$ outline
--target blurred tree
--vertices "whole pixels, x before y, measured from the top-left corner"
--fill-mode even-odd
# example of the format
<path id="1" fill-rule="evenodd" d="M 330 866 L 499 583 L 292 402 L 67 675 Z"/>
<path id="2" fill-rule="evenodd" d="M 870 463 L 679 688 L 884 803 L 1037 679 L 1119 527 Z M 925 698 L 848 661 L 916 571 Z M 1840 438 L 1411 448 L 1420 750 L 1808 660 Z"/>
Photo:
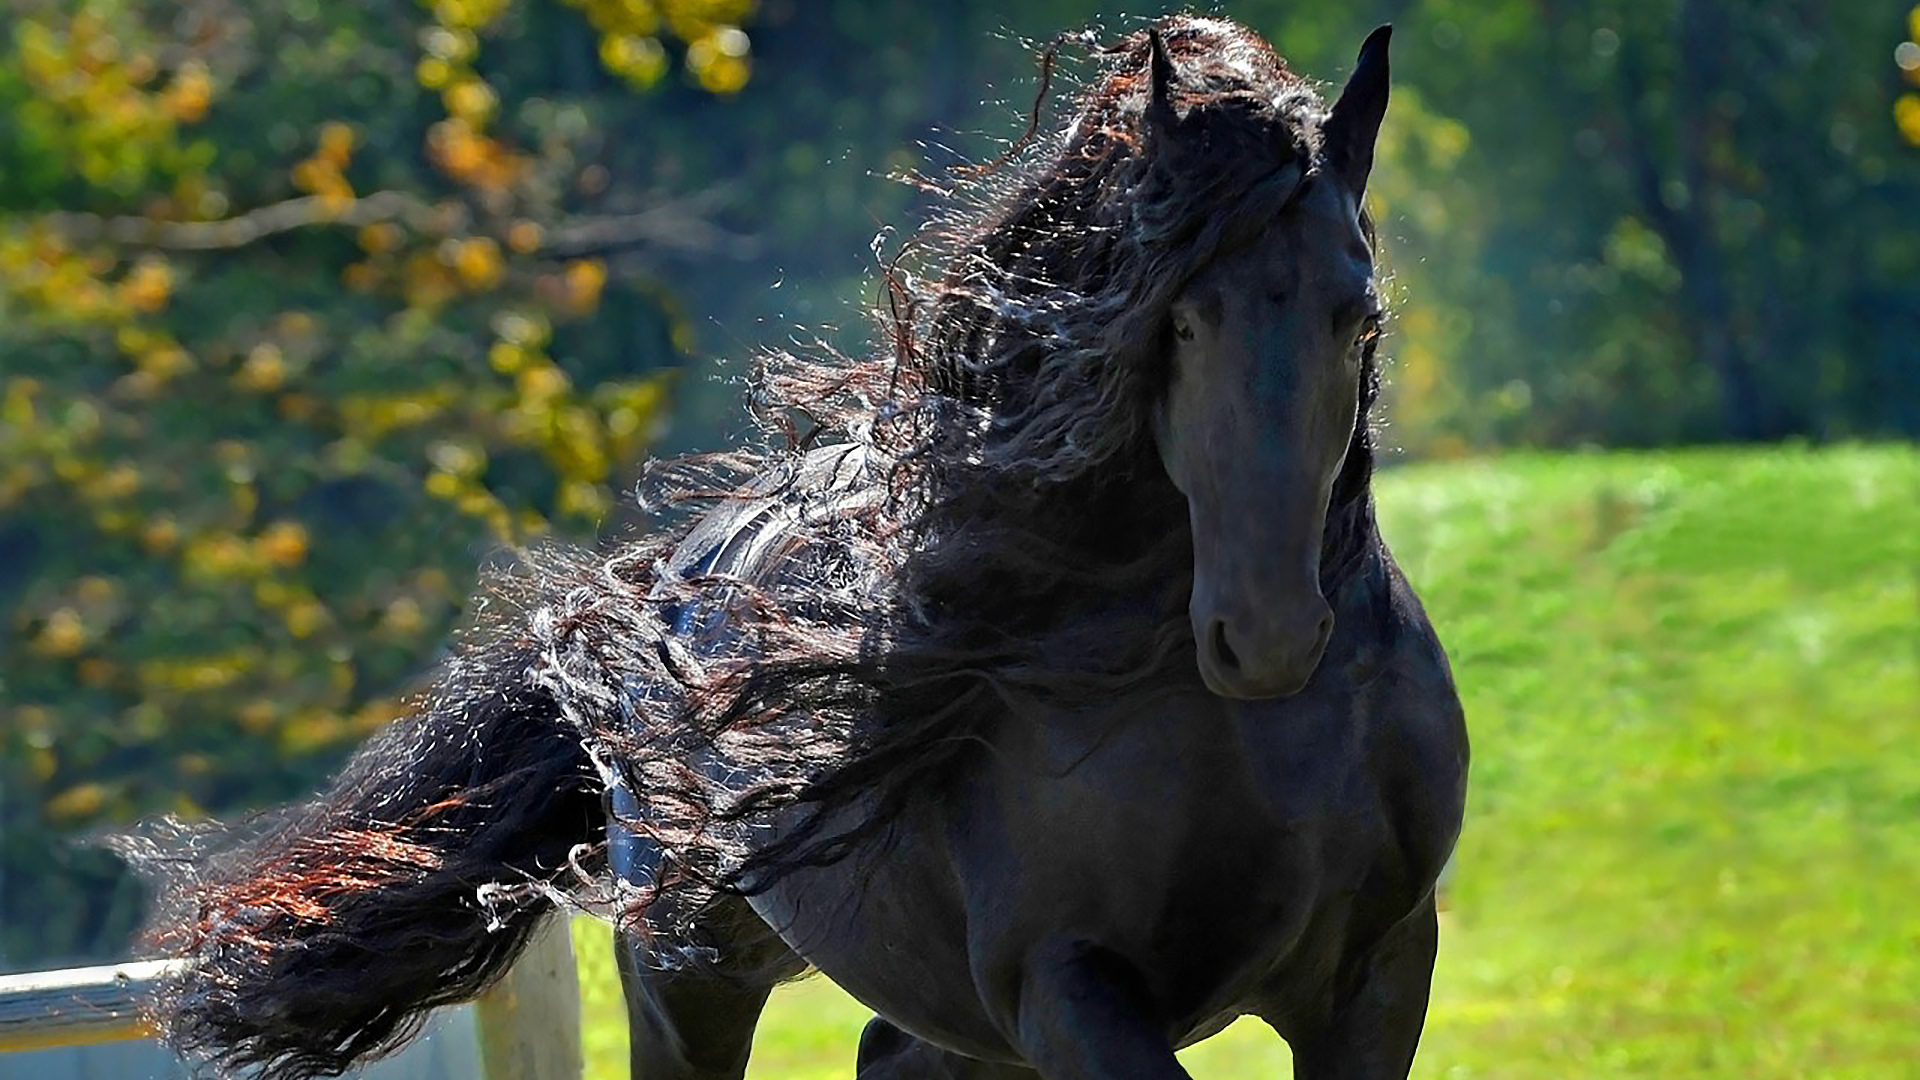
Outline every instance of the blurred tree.
<path id="1" fill-rule="evenodd" d="M 1404 76 L 1432 110 L 1461 124 L 1471 140 L 1450 176 L 1415 168 L 1414 183 L 1442 188 L 1470 225 L 1422 238 L 1420 255 L 1454 271 L 1422 282 L 1438 302 L 1478 315 L 1473 345 L 1450 362 L 1471 430 L 1477 410 L 1497 422 L 1483 431 L 1495 441 L 1639 444 L 1920 431 L 1913 355 L 1915 234 L 1901 227 L 1920 191 L 1913 154 L 1884 120 L 1895 89 L 1882 58 L 1891 24 L 1885 9 L 1797 0 L 1607 0 L 1582 4 L 1425 0 L 1402 5 Z"/>
<path id="2" fill-rule="evenodd" d="M 1913 361 L 1916 239 L 1906 223 L 1920 187 L 1914 152 L 1886 119 L 1896 100 L 1920 129 L 1920 97 L 1906 97 L 1884 58 L 1899 25 L 1888 9 L 1805 0 L 1602 0 L 1593 4 L 1526 0 L 1375 0 L 1346 6 L 1246 0 L 1231 13 L 1266 33 L 1299 69 L 1337 81 L 1367 30 L 1383 20 L 1397 23 L 1395 100 L 1373 194 L 1397 301 L 1390 440 L 1423 454 L 1518 443 L 1627 445 L 1920 431 L 1920 391 Z M 952 160 L 943 143 L 975 158 L 1024 125 L 1032 72 L 1015 41 L 1102 19 L 1116 32 L 1144 19 L 1089 0 L 1036 0 L 1004 15 L 963 3 L 908 13 L 854 0 L 775 2 L 765 5 L 754 31 L 766 74 L 739 96 L 707 102 L 665 122 L 704 125 L 708 138 L 672 139 L 677 166 L 751 190 L 735 223 L 762 231 L 774 290 L 742 288 L 734 270 L 693 291 L 739 338 L 778 337 L 753 323 L 785 316 L 812 323 L 841 313 L 831 298 L 854 295 L 866 240 L 918 197 L 879 174 Z"/>
<path id="3" fill-rule="evenodd" d="M 0 354 L 0 808 L 0 956 L 12 963 L 116 950 L 136 905 L 109 859 L 65 842 L 79 832 L 161 809 L 196 814 L 281 800 L 313 787 L 345 747 L 383 721 L 443 645 L 488 550 L 556 530 L 590 533 L 661 423 L 665 370 L 684 354 L 686 330 L 655 282 L 664 258 L 707 255 L 737 241 L 702 217 L 700 201 L 662 197 L 658 171 L 622 144 L 637 94 L 678 68 L 701 93 L 732 94 L 748 81 L 747 0 L 368 0 L 251 5 L 201 0 L 155 8 L 120 0 L 31 0 L 0 18 Z"/>

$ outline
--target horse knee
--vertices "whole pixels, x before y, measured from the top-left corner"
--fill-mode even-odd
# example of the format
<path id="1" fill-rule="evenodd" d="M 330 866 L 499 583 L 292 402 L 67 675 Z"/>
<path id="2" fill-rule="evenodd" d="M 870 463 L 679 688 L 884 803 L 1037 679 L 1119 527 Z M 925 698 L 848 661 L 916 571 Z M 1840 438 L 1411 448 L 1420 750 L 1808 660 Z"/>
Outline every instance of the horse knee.
<path id="1" fill-rule="evenodd" d="M 856 1061 L 856 1071 L 861 1080 L 872 1080 L 867 1076 L 870 1071 L 880 1072 L 888 1062 L 896 1060 L 911 1051 L 914 1038 L 883 1018 L 875 1016 L 866 1025 L 860 1037 Z"/>
<path id="2" fill-rule="evenodd" d="M 877 1015 L 866 1026 L 860 1039 L 856 1080 L 1038 1080 L 1037 1074 L 1022 1066 L 980 1061 L 955 1054 L 918 1039 Z"/>

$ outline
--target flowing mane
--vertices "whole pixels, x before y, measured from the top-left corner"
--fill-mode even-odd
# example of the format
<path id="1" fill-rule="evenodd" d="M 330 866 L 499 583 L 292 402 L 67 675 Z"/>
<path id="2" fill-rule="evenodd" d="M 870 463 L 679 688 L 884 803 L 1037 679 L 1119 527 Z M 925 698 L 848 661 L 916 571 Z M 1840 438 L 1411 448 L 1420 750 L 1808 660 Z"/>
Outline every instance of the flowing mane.
<path id="1" fill-rule="evenodd" d="M 1067 124 L 1004 167 L 971 171 L 959 192 L 967 199 L 931 226 L 922 245 L 934 272 L 887 267 L 886 352 L 857 361 L 831 353 L 765 355 L 751 394 L 766 446 L 668 463 L 649 484 L 657 504 L 704 506 L 713 517 L 775 498 L 786 507 L 779 551 L 756 565 L 689 571 L 674 561 L 700 519 L 567 572 L 580 587 L 535 607 L 538 679 L 557 699 L 608 780 L 641 794 L 642 810 L 628 824 L 662 843 L 675 870 L 631 903 L 637 911 L 666 891 L 758 890 L 792 868 L 835 858 L 931 785 L 988 718 L 1033 704 L 1088 704 L 1151 681 L 1191 680 L 1193 639 L 1184 614 L 1193 561 L 1183 503 L 1158 464 L 1150 413 L 1163 388 L 1166 305 L 1195 269 L 1275 216 L 1313 165 L 1324 104 L 1263 40 L 1226 21 L 1176 17 L 1157 27 L 1184 76 L 1174 105 L 1205 126 L 1205 155 L 1156 157 L 1146 142 L 1151 39 L 1144 30 L 1091 52 L 1095 67 Z M 1370 434 L 1363 418 L 1335 493 L 1323 566 L 1338 578 L 1372 543 Z M 723 629 L 724 646 L 701 648 L 681 634 L 689 607 Z M 809 462 L 810 447 L 844 445 L 828 481 Z M 1369 348 L 1362 416 L 1378 385 Z M 678 719 L 657 721 L 664 701 Z"/>

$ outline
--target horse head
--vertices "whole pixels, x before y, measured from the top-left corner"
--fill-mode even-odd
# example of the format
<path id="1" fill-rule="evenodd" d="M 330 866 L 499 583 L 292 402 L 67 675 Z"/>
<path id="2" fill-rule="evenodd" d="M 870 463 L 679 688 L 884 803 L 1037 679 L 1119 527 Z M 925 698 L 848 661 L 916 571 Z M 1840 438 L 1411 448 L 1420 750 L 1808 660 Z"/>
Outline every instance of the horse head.
<path id="1" fill-rule="evenodd" d="M 1185 497 L 1195 554 L 1189 610 L 1202 678 L 1213 692 L 1235 698 L 1285 697 L 1303 689 L 1319 665 L 1333 631 L 1334 613 L 1323 591 L 1322 544 L 1337 480 L 1359 435 L 1369 353 L 1378 335 L 1382 310 L 1361 203 L 1388 94 L 1387 27 L 1367 38 L 1354 73 L 1331 110 L 1316 125 L 1271 124 L 1275 136 L 1297 139 L 1262 186 L 1279 191 L 1269 212 L 1222 236 L 1215 253 L 1173 293 L 1164 321 L 1165 388 L 1153 413 L 1154 439 L 1168 477 Z M 1149 99 L 1143 114 L 1146 153 L 1156 169 L 1194 172 L 1194 184 L 1223 165 L 1208 158 L 1232 152 L 1232 113 L 1249 109 L 1245 100 L 1219 93 L 1220 78 L 1207 72 L 1183 73 L 1161 36 L 1153 33 L 1148 51 Z M 1195 101 L 1183 117 L 1178 106 L 1183 96 Z"/>

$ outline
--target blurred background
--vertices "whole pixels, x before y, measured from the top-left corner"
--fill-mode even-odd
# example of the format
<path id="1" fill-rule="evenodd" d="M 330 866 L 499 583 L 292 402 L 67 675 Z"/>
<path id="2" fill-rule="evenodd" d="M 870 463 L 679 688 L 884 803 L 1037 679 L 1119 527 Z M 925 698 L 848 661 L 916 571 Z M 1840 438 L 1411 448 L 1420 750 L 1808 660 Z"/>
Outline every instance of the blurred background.
<path id="1" fill-rule="evenodd" d="M 889 251 L 936 205 L 898 175 L 991 156 L 1021 129 L 1038 81 L 1032 43 L 1092 22 L 1122 33 L 1158 9 L 1069 0 L 909 5 L 857 0 L 6 0 L 0 22 L 0 972 L 125 956 L 140 893 L 87 836 L 151 813 L 232 814 L 314 789 L 446 648 L 482 564 L 513 543 L 615 536 L 637 524 L 625 495 L 646 455 L 723 445 L 741 433 L 730 375 L 761 346 L 820 336 L 851 349 L 864 343 L 877 235 Z M 1382 521 L 1449 645 L 1478 739 L 1473 814 L 1460 854 L 1422 1076 L 1920 1076 L 1920 770 L 1919 554 L 1920 11 L 1904 0 L 1246 0 L 1226 8 L 1333 90 L 1368 28 L 1394 21 L 1395 93 L 1371 192 L 1394 303 Z M 844 1075 L 858 1010 L 810 989 L 804 1006 L 776 1024 L 763 1075 Z M 1280 1068 L 1281 1050 L 1237 1032 L 1193 1067 L 1216 1077 Z"/>

